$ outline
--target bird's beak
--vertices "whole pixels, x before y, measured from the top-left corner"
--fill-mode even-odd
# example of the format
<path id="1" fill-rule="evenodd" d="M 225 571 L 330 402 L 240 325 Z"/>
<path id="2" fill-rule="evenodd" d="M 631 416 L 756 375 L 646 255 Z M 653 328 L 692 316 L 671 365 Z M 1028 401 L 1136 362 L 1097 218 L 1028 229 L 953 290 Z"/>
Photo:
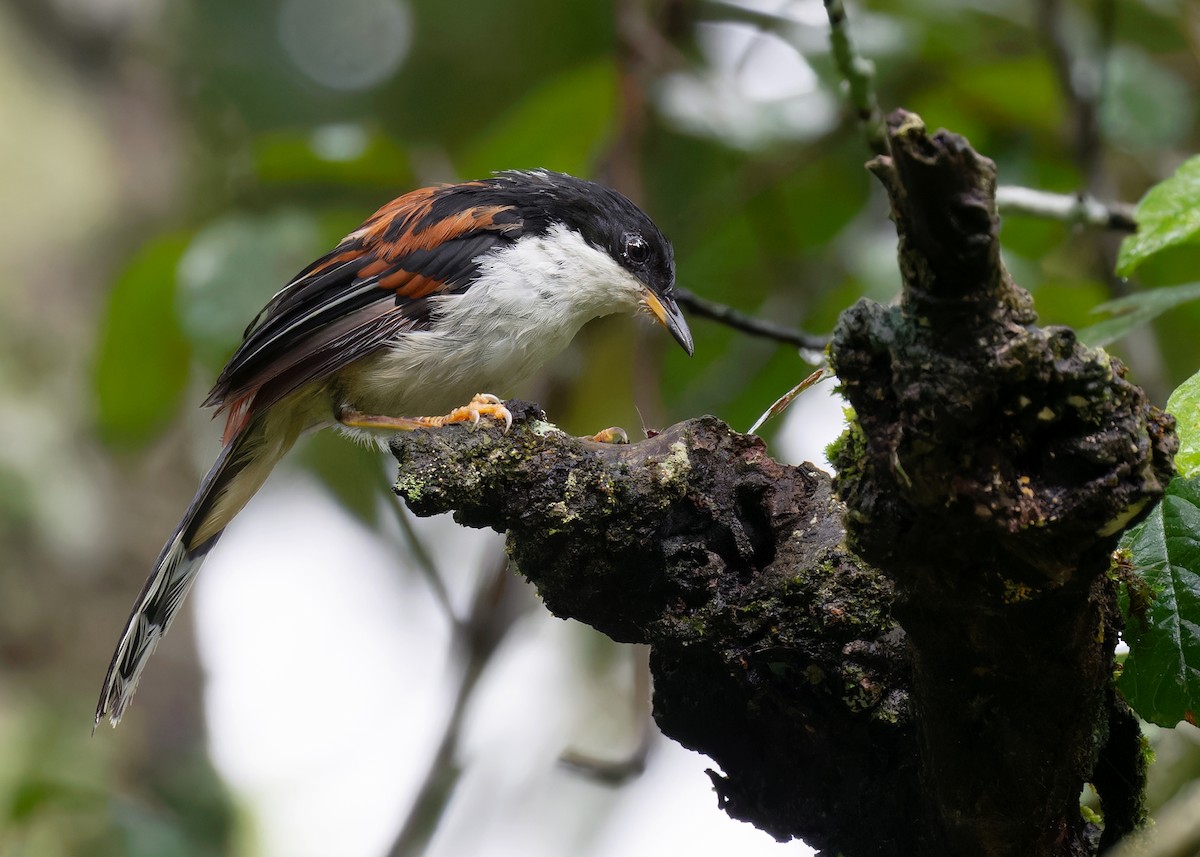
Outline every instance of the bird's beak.
<path id="1" fill-rule="evenodd" d="M 691 333 L 685 320 L 674 300 L 668 297 L 660 297 L 647 288 L 644 294 L 644 301 L 659 323 L 663 325 L 686 352 L 690 357 L 694 352 L 694 345 Z"/>

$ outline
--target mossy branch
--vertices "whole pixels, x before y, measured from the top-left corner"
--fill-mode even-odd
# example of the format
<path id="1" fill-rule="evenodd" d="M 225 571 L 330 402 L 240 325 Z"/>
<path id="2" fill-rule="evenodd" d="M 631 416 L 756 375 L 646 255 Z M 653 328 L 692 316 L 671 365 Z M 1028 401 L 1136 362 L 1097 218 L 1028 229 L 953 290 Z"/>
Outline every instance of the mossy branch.
<path id="1" fill-rule="evenodd" d="M 554 614 L 583 621 L 620 641 L 650 644 L 655 718 L 664 733 L 716 760 L 724 775 L 712 774 L 722 807 L 781 839 L 795 837 L 848 854 L 869 853 L 878 833 L 861 825 L 861 807 L 904 822 L 894 833 L 898 842 L 912 841 L 916 793 L 907 713 L 905 640 L 889 618 L 890 587 L 885 579 L 845 550 L 842 511 L 826 475 L 809 466 L 791 467 L 770 459 L 760 439 L 736 433 L 715 418 L 691 420 L 635 445 L 595 444 L 565 435 L 540 419 L 534 406 L 509 402 L 517 417 L 510 433 L 456 428 L 403 435 L 392 448 L 401 466 L 397 492 L 418 515 L 452 511 L 461 524 L 505 531 L 509 554 Z"/>

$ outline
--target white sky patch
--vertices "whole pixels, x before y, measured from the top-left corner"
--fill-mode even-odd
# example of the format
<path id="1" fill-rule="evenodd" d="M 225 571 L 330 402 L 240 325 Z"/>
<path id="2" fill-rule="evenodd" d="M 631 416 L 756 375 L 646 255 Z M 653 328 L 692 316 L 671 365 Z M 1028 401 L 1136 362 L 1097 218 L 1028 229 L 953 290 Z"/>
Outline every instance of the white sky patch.
<path id="1" fill-rule="evenodd" d="M 840 435 L 845 425 L 844 410 L 850 406 L 841 395 L 834 392 L 837 382 L 835 378 L 830 378 L 801 393 L 791 404 L 781 417 L 782 423 L 772 443 L 772 453 L 782 460 L 794 463 L 809 462 L 832 474 L 833 468 L 826 456 L 826 447 Z"/>
<path id="2" fill-rule="evenodd" d="M 411 798 L 415 773 L 424 769 L 446 712 L 447 622 L 419 579 L 399 573 L 396 555 L 306 479 L 281 473 L 233 524 L 201 573 L 195 592 L 200 653 L 207 672 L 206 703 L 214 762 L 231 784 L 255 809 L 264 854 L 292 857 L 382 854 L 393 836 L 394 816 Z M 415 648 L 413 637 L 427 641 Z"/>
<path id="3" fill-rule="evenodd" d="M 208 561 L 194 592 L 200 653 L 207 674 L 206 705 L 214 763 L 253 815 L 257 854 L 268 857 L 384 857 L 407 812 L 448 716 L 458 665 L 448 654 L 449 626 L 404 552 L 353 520 L 308 477 L 280 472 L 236 520 Z M 596 645 L 589 628 L 556 619 L 538 605 L 517 622 L 490 665 L 467 712 L 461 742 L 463 774 L 428 851 L 429 857 L 563 857 L 651 857 L 665 852 L 746 857 L 812 854 L 799 842 L 780 847 L 771 837 L 722 813 L 704 771 L 714 763 L 656 735 L 646 773 L 618 789 L 598 783 L 558 763 L 563 751 L 577 748 L 618 760 L 635 745 L 639 714 L 629 685 L 639 664 L 635 647 L 617 647 L 616 684 L 580 666 Z M 456 611 L 466 610 L 486 558 L 502 548 L 498 534 L 460 528 L 446 516 L 414 522 L 444 575 Z"/>
<path id="4" fill-rule="evenodd" d="M 665 76 L 657 94 L 663 111 L 692 133 L 709 134 L 739 147 L 754 148 L 782 140 L 810 139 L 827 131 L 836 120 L 838 106 L 833 96 L 821 89 L 816 73 L 795 46 L 776 35 L 743 23 L 716 22 L 696 25 L 697 41 L 705 60 L 702 67 Z"/>

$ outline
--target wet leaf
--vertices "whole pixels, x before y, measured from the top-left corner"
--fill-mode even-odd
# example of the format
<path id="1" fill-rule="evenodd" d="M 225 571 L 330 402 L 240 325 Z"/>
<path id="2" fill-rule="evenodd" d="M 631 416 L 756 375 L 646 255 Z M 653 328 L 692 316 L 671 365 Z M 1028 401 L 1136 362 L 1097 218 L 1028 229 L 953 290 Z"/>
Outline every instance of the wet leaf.
<path id="1" fill-rule="evenodd" d="M 1200 242 L 1200 156 L 1194 156 L 1180 166 L 1173 176 L 1152 187 L 1138 204 L 1135 214 L 1139 231 L 1122 242 L 1117 263 L 1117 273 L 1126 277 L 1148 258 L 1171 246 Z"/>
<path id="2" fill-rule="evenodd" d="M 1194 477 L 1200 470 L 1200 372 L 1197 372 L 1174 391 L 1168 399 L 1167 409 L 1176 419 L 1176 430 L 1179 440 L 1179 450 L 1175 457 L 1176 468 L 1181 477 Z"/>
<path id="3" fill-rule="evenodd" d="M 1141 718 L 1163 726 L 1174 726 L 1200 707 L 1200 479 L 1176 478 L 1168 487 L 1165 497 L 1146 520 L 1128 532 L 1121 543 L 1129 551 L 1134 571 L 1146 580 L 1151 594 L 1145 612 L 1127 610 L 1125 638 L 1131 648 L 1117 685 Z M 1130 594 L 1126 591 L 1123 603 L 1128 608 Z"/>

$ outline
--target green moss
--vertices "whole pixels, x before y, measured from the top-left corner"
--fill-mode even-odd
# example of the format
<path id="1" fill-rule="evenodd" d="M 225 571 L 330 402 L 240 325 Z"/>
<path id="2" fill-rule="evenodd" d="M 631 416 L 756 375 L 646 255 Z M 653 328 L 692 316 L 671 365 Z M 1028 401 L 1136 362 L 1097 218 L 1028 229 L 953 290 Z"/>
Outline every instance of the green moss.
<path id="1" fill-rule="evenodd" d="M 1147 736 L 1143 734 L 1138 738 L 1139 746 L 1139 752 L 1142 759 L 1143 769 L 1147 769 L 1155 762 L 1155 752 Z"/>
<path id="2" fill-rule="evenodd" d="M 867 453 L 867 440 L 853 409 L 847 408 L 845 414 L 847 421 L 847 427 L 840 436 L 826 447 L 826 456 L 837 469 L 841 478 L 846 478 L 860 469 L 860 463 L 865 460 Z"/>
<path id="3" fill-rule="evenodd" d="M 560 520 L 564 524 L 570 523 L 578 517 L 571 509 L 567 502 L 561 501 L 547 506 L 547 512 Z M 552 534 L 558 530 L 552 529 L 548 532 Z"/>

